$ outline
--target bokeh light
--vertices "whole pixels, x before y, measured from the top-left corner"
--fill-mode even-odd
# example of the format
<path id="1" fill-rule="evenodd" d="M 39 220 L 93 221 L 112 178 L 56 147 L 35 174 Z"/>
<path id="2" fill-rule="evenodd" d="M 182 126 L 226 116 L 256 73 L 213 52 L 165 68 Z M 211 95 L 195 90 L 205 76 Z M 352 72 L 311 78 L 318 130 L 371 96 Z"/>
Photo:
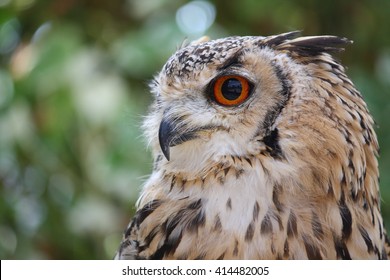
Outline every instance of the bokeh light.
<path id="1" fill-rule="evenodd" d="M 179 8 L 176 13 L 176 20 L 179 27 L 185 34 L 189 35 L 200 36 L 204 34 L 207 30 L 214 22 L 216 15 L 216 10 L 213 4 L 207 1 L 192 1 Z"/>
<path id="2" fill-rule="evenodd" d="M 4 55 L 10 53 L 18 46 L 20 39 L 20 31 L 21 27 L 19 22 L 17 19 L 13 18 L 4 23 L 0 26 L 0 54 Z"/>

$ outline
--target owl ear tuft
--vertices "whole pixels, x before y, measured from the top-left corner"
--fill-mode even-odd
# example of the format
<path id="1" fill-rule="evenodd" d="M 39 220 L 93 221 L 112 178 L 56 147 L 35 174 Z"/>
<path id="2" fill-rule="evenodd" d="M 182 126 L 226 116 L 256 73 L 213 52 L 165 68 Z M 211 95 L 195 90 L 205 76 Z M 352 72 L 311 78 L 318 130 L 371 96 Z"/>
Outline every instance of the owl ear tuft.
<path id="1" fill-rule="evenodd" d="M 353 43 L 354 42 L 346 38 L 334 36 L 326 36 L 311 36 L 301 37 L 286 41 L 279 45 L 276 49 L 282 50 L 286 50 L 297 53 L 302 56 L 312 56 L 317 55 L 321 53 L 335 53 L 343 51 L 345 45 Z"/>
<path id="2" fill-rule="evenodd" d="M 259 46 L 266 46 L 278 50 L 284 50 L 297 53 L 298 55 L 307 57 L 308 56 L 313 56 L 317 55 L 321 53 L 333 53 L 340 52 L 344 50 L 343 46 L 353 43 L 351 40 L 342 37 L 325 35 L 326 36 L 309 36 L 297 37 L 302 32 L 298 31 L 294 31 L 276 35 L 267 37 L 263 39 L 258 42 Z"/>
<path id="3" fill-rule="evenodd" d="M 287 41 L 295 38 L 301 34 L 301 31 L 290 31 L 292 32 L 288 32 L 276 35 L 265 37 L 263 40 L 263 38 L 259 41 L 259 45 L 263 46 L 267 46 L 273 48 L 278 46 Z"/>

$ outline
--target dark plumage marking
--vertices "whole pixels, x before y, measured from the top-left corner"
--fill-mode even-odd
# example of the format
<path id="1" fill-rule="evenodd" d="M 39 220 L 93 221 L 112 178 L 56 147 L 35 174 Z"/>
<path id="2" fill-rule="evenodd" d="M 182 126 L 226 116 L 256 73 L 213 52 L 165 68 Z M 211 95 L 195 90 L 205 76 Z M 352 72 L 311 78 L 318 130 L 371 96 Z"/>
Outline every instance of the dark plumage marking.
<path id="1" fill-rule="evenodd" d="M 251 167 L 253 167 L 251 159 L 245 157 L 244 159 L 246 160 Z"/>
<path id="2" fill-rule="evenodd" d="M 281 216 L 278 214 L 273 213 L 273 218 L 276 219 L 277 223 L 278 221 L 279 230 L 283 231 L 284 229 L 284 227 L 282 221 Z"/>
<path id="3" fill-rule="evenodd" d="M 198 256 L 193 259 L 195 260 L 204 260 L 206 256 L 206 253 L 204 252 L 198 255 Z"/>
<path id="4" fill-rule="evenodd" d="M 223 176 L 218 176 L 217 179 L 220 185 L 224 185 L 225 181 L 225 177 Z"/>
<path id="5" fill-rule="evenodd" d="M 161 230 L 159 225 L 153 228 L 145 238 L 142 244 L 142 245 L 139 246 L 139 253 L 143 251 L 148 248 L 150 244 L 153 240 L 155 237 L 160 231 Z"/>
<path id="6" fill-rule="evenodd" d="M 370 207 L 371 217 L 371 221 L 373 226 L 375 226 L 375 220 L 373 207 Z M 374 200 L 376 199 L 372 198 L 370 199 Z"/>
<path id="7" fill-rule="evenodd" d="M 281 48 L 286 49 L 296 53 L 300 56 L 312 57 L 320 54 L 324 52 L 330 53 L 343 51 L 344 50 L 341 46 L 351 43 L 351 41 L 345 38 L 338 37 L 334 36 L 319 36 L 315 37 L 311 37 L 303 38 L 302 40 L 292 41 Z"/>
<path id="8" fill-rule="evenodd" d="M 271 37 L 265 41 L 260 41 L 259 44 L 260 47 L 268 47 L 273 48 L 276 46 L 277 46 L 290 39 L 292 39 L 298 36 L 301 32 L 299 31 L 293 31 L 287 33 Z"/>
<path id="9" fill-rule="evenodd" d="M 205 223 L 205 216 L 202 210 L 202 200 L 200 199 L 191 203 L 186 207 L 177 212 L 175 215 L 169 217 L 161 226 L 162 231 L 165 236 L 164 243 L 156 251 L 150 258 L 153 259 L 161 259 L 168 255 L 173 254 L 176 250 L 181 241 L 184 228 L 191 232 L 196 230 Z M 195 216 L 185 224 L 185 220 L 191 215 Z M 182 228 L 178 227 L 179 223 L 187 226 Z"/>
<path id="10" fill-rule="evenodd" d="M 388 260 L 390 255 L 390 254 L 388 255 L 386 251 L 389 248 L 387 248 L 384 246 L 383 246 L 381 251 L 380 253 L 378 249 L 378 259 L 381 260 Z"/>
<path id="11" fill-rule="evenodd" d="M 187 225 L 187 229 L 191 232 L 195 231 L 200 227 L 204 226 L 206 219 L 204 211 L 202 211 L 202 201 L 203 200 L 199 199 L 198 200 L 188 205 L 187 209 L 185 209 L 178 212 L 182 211 L 186 213 L 186 215 L 189 215 L 188 209 L 190 211 L 192 210 L 195 215 L 188 223 Z"/>
<path id="12" fill-rule="evenodd" d="M 311 172 L 314 180 L 315 182 L 314 184 L 319 186 L 322 185 L 322 180 L 320 175 L 320 171 L 315 168 L 311 168 Z"/>
<path id="13" fill-rule="evenodd" d="M 324 232 L 320 221 L 318 216 L 316 212 L 313 211 L 312 214 L 312 227 L 313 233 L 314 235 L 317 239 L 322 240 L 324 236 Z"/>
<path id="14" fill-rule="evenodd" d="M 275 63 L 272 63 L 275 73 L 279 80 L 282 87 L 280 91 L 278 92 L 281 97 L 281 100 L 273 106 L 269 108 L 265 116 L 263 121 L 258 128 L 255 134 L 256 138 L 260 133 L 265 131 L 266 136 L 263 139 L 264 144 L 268 147 L 268 153 L 276 159 L 283 159 L 284 156 L 280 147 L 279 142 L 279 136 L 277 128 L 271 131 L 271 127 L 272 127 L 276 119 L 280 113 L 286 105 L 289 98 L 291 94 L 291 85 L 289 80 L 287 76 L 279 65 Z"/>
<path id="15" fill-rule="evenodd" d="M 282 68 L 278 65 L 274 63 L 271 65 L 274 67 L 275 73 L 281 83 L 282 87 L 281 91 L 278 93 L 281 94 L 283 97 L 284 95 L 287 99 L 283 100 L 282 104 L 280 104 L 281 106 L 278 113 L 278 115 L 283 107 L 284 107 L 290 95 L 291 87 L 290 83 L 287 76 L 284 72 Z"/>
<path id="16" fill-rule="evenodd" d="M 274 130 L 270 131 L 268 135 L 263 138 L 263 141 L 264 143 L 267 147 L 267 151 L 269 152 L 270 156 L 276 159 L 281 159 L 284 157 L 283 154 L 282 150 L 279 144 L 279 135 L 278 130 L 276 127 Z"/>
<path id="17" fill-rule="evenodd" d="M 360 187 L 362 187 L 363 183 L 364 180 L 362 176 L 359 176 L 358 181 Z"/>
<path id="18" fill-rule="evenodd" d="M 177 226 L 182 218 L 183 217 L 179 217 L 179 212 L 173 219 L 167 220 L 167 221 L 163 223 L 162 227 L 165 233 L 165 238 L 164 242 L 161 247 L 158 248 L 155 252 L 155 253 L 150 256 L 150 259 L 155 260 L 159 260 L 163 258 L 165 256 L 174 253 L 180 242 L 182 237 L 182 231 L 171 236 L 171 234 Z"/>
<path id="19" fill-rule="evenodd" d="M 351 139 L 351 135 L 348 131 L 344 131 L 344 134 L 343 132 L 346 142 L 347 140 L 347 143 L 351 145 L 353 148 L 354 146 L 354 144 Z"/>
<path id="20" fill-rule="evenodd" d="M 237 169 L 235 175 L 236 175 L 236 179 L 238 179 L 246 172 L 242 169 Z"/>
<path id="21" fill-rule="evenodd" d="M 355 169 L 352 159 L 353 155 L 351 155 L 351 153 L 353 154 L 352 149 L 349 156 L 349 162 L 348 166 L 350 169 L 352 174 L 355 174 Z"/>
<path id="22" fill-rule="evenodd" d="M 202 199 L 198 199 L 198 200 L 193 202 L 190 204 L 189 204 L 187 208 L 191 210 L 196 210 L 201 208 L 202 204 Z"/>
<path id="23" fill-rule="evenodd" d="M 287 236 L 290 237 L 297 236 L 297 220 L 295 215 L 294 212 L 291 211 L 288 219 L 287 226 Z"/>
<path id="24" fill-rule="evenodd" d="M 188 254 L 182 254 L 176 258 L 178 259 L 176 260 L 187 260 L 188 258 Z"/>
<path id="25" fill-rule="evenodd" d="M 286 238 L 284 245 L 284 251 L 283 256 L 286 260 L 289 256 L 289 244 L 287 239 Z"/>
<path id="26" fill-rule="evenodd" d="M 267 213 L 264 218 L 261 224 L 260 232 L 263 234 L 267 234 L 272 233 L 273 228 L 269 213 Z"/>
<path id="27" fill-rule="evenodd" d="M 369 208 L 365 192 L 363 192 L 362 195 L 362 201 L 363 205 L 362 205 L 364 210 L 367 211 L 368 211 Z"/>
<path id="28" fill-rule="evenodd" d="M 163 158 L 163 157 L 160 153 L 156 158 L 153 164 L 153 169 L 154 171 L 157 170 L 157 169 L 159 165 L 159 164 Z"/>
<path id="29" fill-rule="evenodd" d="M 180 188 L 183 189 L 184 189 L 185 185 L 187 182 L 187 180 L 186 179 L 182 179 Z"/>
<path id="30" fill-rule="evenodd" d="M 387 252 L 386 251 L 385 246 L 384 248 L 383 246 L 381 255 L 380 259 L 383 260 L 388 260 Z"/>
<path id="31" fill-rule="evenodd" d="M 182 232 L 180 232 L 179 236 L 176 238 L 168 238 L 168 236 L 165 240 L 165 243 L 159 248 L 157 249 L 155 253 L 150 256 L 150 259 L 155 260 L 160 260 L 164 258 L 164 256 L 174 253 L 180 242 L 182 237 Z"/>
<path id="32" fill-rule="evenodd" d="M 121 244 L 121 248 L 119 250 L 119 254 L 121 258 L 139 260 L 143 260 L 147 259 L 145 257 L 141 257 L 136 251 L 136 250 L 138 247 L 138 242 L 135 240 L 126 240 Z"/>
<path id="33" fill-rule="evenodd" d="M 259 213 L 260 209 L 259 203 L 256 201 L 253 208 L 253 214 L 252 221 L 256 221 L 258 218 Z"/>
<path id="34" fill-rule="evenodd" d="M 350 211 L 344 201 L 342 201 L 339 206 L 339 209 L 342 221 L 342 238 L 343 240 L 347 240 L 350 236 L 352 231 L 352 216 Z"/>
<path id="35" fill-rule="evenodd" d="M 328 184 L 328 191 L 327 193 L 329 197 L 333 198 L 334 196 L 334 192 L 332 183 L 329 181 Z"/>
<path id="36" fill-rule="evenodd" d="M 173 174 L 170 186 L 170 190 L 171 192 L 176 183 L 176 176 L 174 175 Z"/>
<path id="37" fill-rule="evenodd" d="M 222 226 L 220 218 L 218 214 L 215 217 L 214 228 L 212 229 L 218 233 L 221 233 L 222 231 Z"/>
<path id="38" fill-rule="evenodd" d="M 124 237 L 127 238 L 129 235 L 130 237 L 130 235 L 132 231 L 135 226 L 135 216 L 134 218 L 128 226 L 124 233 Z"/>
<path id="39" fill-rule="evenodd" d="M 381 241 L 383 237 L 383 230 L 382 226 L 383 226 L 378 216 L 377 218 L 378 224 L 380 236 Z"/>
<path id="40" fill-rule="evenodd" d="M 276 104 L 267 110 L 264 120 L 259 126 L 255 134 L 255 138 L 261 133 L 265 131 L 266 136 L 263 139 L 263 141 L 268 148 L 269 154 L 276 159 L 283 159 L 284 157 L 278 141 L 279 141 L 279 137 L 277 128 L 271 131 L 271 127 L 272 127 L 276 119 L 287 103 L 290 97 L 291 93 L 291 86 L 288 78 L 281 67 L 274 62 L 272 65 L 274 69 L 275 73 L 279 80 L 282 86 L 281 90 L 277 93 L 281 96 L 281 100 Z"/>
<path id="41" fill-rule="evenodd" d="M 339 239 L 334 237 L 334 244 L 336 252 L 337 258 L 338 259 L 347 260 L 351 260 L 351 257 L 347 247 L 346 246 L 345 242 Z"/>
<path id="42" fill-rule="evenodd" d="M 162 201 L 157 199 L 155 200 L 153 200 L 145 205 L 142 209 L 138 210 L 134 218 L 136 225 L 138 226 L 155 210 L 161 205 Z"/>
<path id="43" fill-rule="evenodd" d="M 248 225 L 245 236 L 245 241 L 249 242 L 252 241 L 254 234 L 254 229 L 255 225 L 253 221 Z"/>
<path id="44" fill-rule="evenodd" d="M 136 243 L 134 245 L 135 248 L 138 248 L 138 242 L 135 240 L 134 240 L 127 239 L 122 242 L 121 241 L 120 247 L 118 251 L 119 251 L 120 255 L 122 255 L 122 252 L 127 248 L 133 245 L 132 243 Z"/>
<path id="45" fill-rule="evenodd" d="M 229 198 L 226 203 L 226 208 L 229 210 L 233 209 L 232 208 L 232 203 L 231 198 Z"/>
<path id="46" fill-rule="evenodd" d="M 358 228 L 361 235 L 366 244 L 368 253 L 370 253 L 374 251 L 374 246 L 370 237 L 366 230 L 361 226 L 359 224 Z"/>
<path id="47" fill-rule="evenodd" d="M 315 246 L 310 238 L 304 235 L 303 238 L 303 240 L 304 244 L 308 259 L 311 260 L 321 260 L 322 258 L 321 254 L 318 248 L 318 247 Z"/>
<path id="48" fill-rule="evenodd" d="M 350 190 L 350 195 L 354 202 L 357 202 L 358 195 L 357 191 L 358 193 L 358 188 L 354 188 Z"/>
<path id="49" fill-rule="evenodd" d="M 332 70 L 334 70 L 334 72 L 339 73 L 340 73 L 341 69 L 340 70 L 340 65 L 334 62 L 330 61 L 326 61 L 326 65 L 327 63 L 330 67 L 331 65 Z M 313 58 L 312 61 L 312 63 L 319 64 L 324 63 L 324 60 L 320 58 Z M 334 98 L 334 95 L 332 94 L 331 93 L 330 97 Z M 344 82 L 348 83 L 348 81 L 346 81 Z"/>
<path id="50" fill-rule="evenodd" d="M 228 69 L 234 67 L 242 67 L 242 63 L 239 61 L 241 54 L 242 56 L 242 51 L 236 51 L 231 57 L 227 58 L 224 62 L 218 69 L 220 71 Z"/>
<path id="51" fill-rule="evenodd" d="M 283 212 L 284 208 L 284 205 L 280 202 L 279 197 L 279 195 L 281 191 L 281 186 L 275 185 L 273 189 L 273 194 L 272 199 L 275 206 L 278 212 Z"/>
<path id="52" fill-rule="evenodd" d="M 381 253 L 376 245 L 374 247 L 374 253 L 377 255 L 378 259 L 382 259 L 381 254 Z"/>
<path id="53" fill-rule="evenodd" d="M 259 126 L 257 130 L 256 137 L 260 132 L 265 131 L 266 131 L 266 137 L 272 137 L 268 135 L 271 133 L 271 128 L 275 120 L 279 114 L 281 112 L 276 109 L 277 108 L 272 107 L 268 109 L 264 118 L 264 121 L 261 123 L 259 123 Z"/>
<path id="54" fill-rule="evenodd" d="M 238 254 L 238 243 L 239 245 L 238 240 L 235 240 L 235 243 L 233 251 L 233 256 L 237 256 Z"/>
<path id="55" fill-rule="evenodd" d="M 199 211 L 195 216 L 188 224 L 187 228 L 189 232 L 194 232 L 198 230 L 200 226 L 201 227 L 204 226 L 206 219 L 206 217 L 204 211 Z"/>
<path id="56" fill-rule="evenodd" d="M 342 178 L 340 182 L 342 188 L 344 188 L 346 185 L 346 178 L 344 169 L 342 169 Z"/>
<path id="57" fill-rule="evenodd" d="M 217 259 L 218 260 L 223 260 L 226 253 L 226 251 L 220 255 Z"/>
<path id="58" fill-rule="evenodd" d="M 204 189 L 205 185 L 206 178 L 201 178 L 201 188 Z"/>
<path id="59" fill-rule="evenodd" d="M 360 125 L 363 131 L 367 130 L 367 128 L 365 124 L 363 116 L 358 112 L 360 111 L 356 111 L 360 119 Z"/>

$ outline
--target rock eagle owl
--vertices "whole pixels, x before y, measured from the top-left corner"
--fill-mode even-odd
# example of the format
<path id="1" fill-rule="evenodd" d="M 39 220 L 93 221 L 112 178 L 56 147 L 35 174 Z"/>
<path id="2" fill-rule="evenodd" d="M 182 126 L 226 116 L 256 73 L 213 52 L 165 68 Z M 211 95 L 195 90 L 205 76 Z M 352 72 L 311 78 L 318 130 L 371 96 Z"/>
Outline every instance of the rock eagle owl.
<path id="1" fill-rule="evenodd" d="M 351 41 L 335 36 L 300 37 L 297 31 L 267 37 L 254 36 L 230 37 L 214 40 L 201 39 L 182 47 L 170 58 L 151 84 L 154 101 L 144 123 L 145 134 L 153 153 L 154 163 L 153 171 L 143 188 L 137 204 L 137 212 L 126 229 L 115 259 L 387 259 L 389 255 L 389 244 L 381 216 L 378 165 L 378 142 L 373 128 L 374 122 L 361 95 L 347 76 L 344 68 L 332 55 Z"/>

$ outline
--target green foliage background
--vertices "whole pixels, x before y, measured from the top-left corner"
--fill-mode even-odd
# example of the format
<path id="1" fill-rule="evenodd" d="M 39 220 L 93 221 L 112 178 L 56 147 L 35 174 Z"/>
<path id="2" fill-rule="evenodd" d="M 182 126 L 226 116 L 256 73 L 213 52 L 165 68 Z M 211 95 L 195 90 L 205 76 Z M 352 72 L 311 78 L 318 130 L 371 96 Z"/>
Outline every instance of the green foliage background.
<path id="1" fill-rule="evenodd" d="M 119 1 L 91 0 L 87 1 L 63 0 L 0 0 L 0 259 L 109 259 L 113 257 L 123 230 L 134 211 L 134 204 L 143 181 L 151 169 L 150 155 L 144 144 L 140 124 L 150 101 L 147 83 L 185 38 L 192 39 L 203 34 L 185 34 L 176 21 L 177 10 L 190 1 L 178 0 L 135 0 Z M 355 41 L 341 56 L 351 78 L 362 92 L 378 125 L 377 131 L 381 147 L 380 167 L 383 215 L 390 226 L 390 35 L 390 1 L 384 0 L 363 1 L 347 0 L 284 1 L 280 0 L 262 1 L 250 0 L 230 1 L 217 0 L 209 2 L 215 7 L 216 19 L 206 33 L 214 38 L 230 35 L 268 35 L 294 30 L 303 30 L 303 35 L 333 34 L 350 38 Z"/>

